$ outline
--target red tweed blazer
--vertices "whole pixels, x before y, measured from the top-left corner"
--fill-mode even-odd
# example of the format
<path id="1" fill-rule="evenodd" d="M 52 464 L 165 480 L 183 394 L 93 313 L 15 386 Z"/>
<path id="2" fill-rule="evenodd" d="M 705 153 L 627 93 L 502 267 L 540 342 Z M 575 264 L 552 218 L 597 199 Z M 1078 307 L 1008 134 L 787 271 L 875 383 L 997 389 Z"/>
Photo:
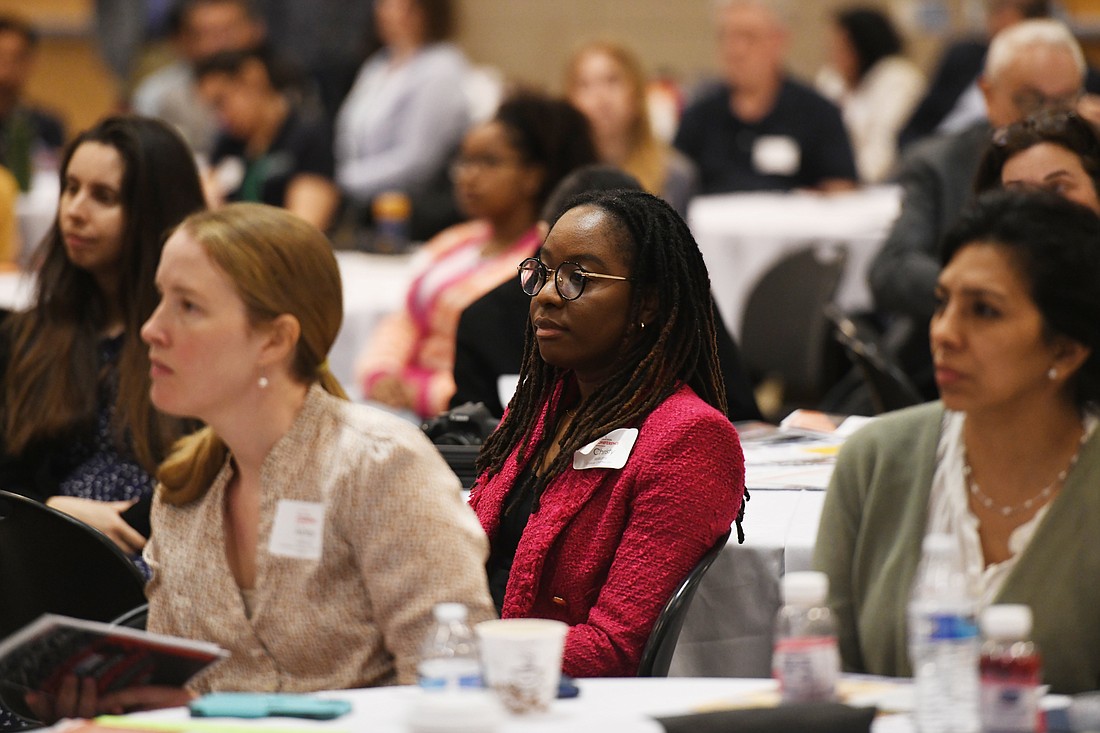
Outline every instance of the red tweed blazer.
<path id="1" fill-rule="evenodd" d="M 642 650 L 659 612 L 679 583 L 720 535 L 729 530 L 741 505 L 744 489 L 744 460 L 737 433 L 725 415 L 705 403 L 685 385 L 654 410 L 640 425 L 638 438 L 624 468 L 568 469 L 545 488 L 539 511 L 532 514 L 517 549 L 504 600 L 502 616 L 558 619 L 570 625 L 562 668 L 572 676 L 630 676 L 636 674 Z M 498 474 L 480 476 L 469 499 L 492 543 L 497 533 L 503 502 L 521 469 L 515 451 Z M 539 421 L 533 439 L 541 437 L 545 421 Z"/>

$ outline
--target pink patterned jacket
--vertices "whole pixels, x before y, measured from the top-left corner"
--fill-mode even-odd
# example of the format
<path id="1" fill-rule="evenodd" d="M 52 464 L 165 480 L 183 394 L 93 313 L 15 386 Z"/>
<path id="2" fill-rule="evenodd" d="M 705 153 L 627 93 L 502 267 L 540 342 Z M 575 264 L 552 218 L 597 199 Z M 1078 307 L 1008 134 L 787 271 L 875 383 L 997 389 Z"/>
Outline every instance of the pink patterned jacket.
<path id="1" fill-rule="evenodd" d="M 433 238 L 418 255 L 424 260 L 411 283 L 404 308 L 383 319 L 358 361 L 357 374 L 364 396 L 371 399 L 374 385 L 382 376 L 393 375 L 402 380 L 416 395 L 415 411 L 422 417 L 431 417 L 446 409 L 455 389 L 453 373 L 457 324 L 462 311 L 483 295 L 510 278 L 517 279 L 516 266 L 524 259 L 534 254 L 540 242 L 533 226 L 503 252 L 492 257 L 480 258 L 479 252 L 493 234 L 489 223 L 479 220 L 450 227 Z"/>

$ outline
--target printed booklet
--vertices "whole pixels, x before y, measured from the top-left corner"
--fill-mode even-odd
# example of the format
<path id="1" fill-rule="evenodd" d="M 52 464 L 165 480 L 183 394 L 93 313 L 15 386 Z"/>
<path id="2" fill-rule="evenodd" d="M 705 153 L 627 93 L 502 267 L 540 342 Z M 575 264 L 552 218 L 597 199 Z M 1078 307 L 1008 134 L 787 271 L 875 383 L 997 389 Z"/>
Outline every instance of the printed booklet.
<path id="1" fill-rule="evenodd" d="M 53 696 L 67 675 L 96 678 L 100 695 L 130 687 L 146 685 L 182 686 L 196 673 L 227 656 L 228 652 L 215 644 L 156 634 L 126 627 L 50 614 L 46 614 L 0 642 L 0 705 L 24 717 L 34 719 L 24 700 L 25 692 L 36 691 Z"/>

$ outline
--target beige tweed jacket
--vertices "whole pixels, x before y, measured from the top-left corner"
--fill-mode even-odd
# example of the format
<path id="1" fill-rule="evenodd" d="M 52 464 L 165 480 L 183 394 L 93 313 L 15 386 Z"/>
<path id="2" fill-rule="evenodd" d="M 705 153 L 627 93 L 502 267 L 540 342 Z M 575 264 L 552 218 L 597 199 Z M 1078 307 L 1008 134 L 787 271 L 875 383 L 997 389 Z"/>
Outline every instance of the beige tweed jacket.
<path id="1" fill-rule="evenodd" d="M 378 410 L 337 399 L 314 386 L 289 432 L 277 443 L 263 465 L 256 581 L 249 618 L 224 551 L 224 492 L 234 469 L 228 460 L 204 497 L 180 508 L 154 501 L 152 538 L 144 553 L 154 575 L 147 586 L 150 631 L 215 642 L 230 650 L 230 656 L 191 681 L 193 690 L 309 691 L 413 683 L 419 649 L 432 624 L 432 608 L 437 602 L 458 601 L 469 606 L 471 623 L 494 616 L 484 570 L 488 543 L 473 513 L 460 496 L 459 482 L 417 427 Z M 278 506 L 286 500 L 306 502 L 323 513 L 319 559 L 295 557 L 271 543 Z"/>

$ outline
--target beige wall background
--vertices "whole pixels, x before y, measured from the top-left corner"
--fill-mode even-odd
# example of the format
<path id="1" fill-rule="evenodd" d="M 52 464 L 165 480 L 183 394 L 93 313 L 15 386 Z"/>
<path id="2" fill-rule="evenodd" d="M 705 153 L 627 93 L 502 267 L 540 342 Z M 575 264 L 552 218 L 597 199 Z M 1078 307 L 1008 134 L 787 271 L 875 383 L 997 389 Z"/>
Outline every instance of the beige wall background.
<path id="1" fill-rule="evenodd" d="M 475 62 L 500 68 L 508 77 L 558 91 L 563 67 L 576 45 L 594 38 L 612 38 L 627 43 L 639 53 L 651 73 L 667 71 L 688 84 L 716 72 L 712 18 L 713 0 L 455 0 L 458 13 L 458 41 Z M 30 84 L 29 97 L 58 111 L 66 120 L 70 134 L 86 127 L 118 106 L 120 86 L 101 60 L 92 35 L 93 0 L 0 0 L 0 12 L 14 12 L 29 18 L 42 29 L 44 37 L 35 74 Z M 810 78 L 823 61 L 829 14 L 838 7 L 857 3 L 876 5 L 890 12 L 909 42 L 910 55 L 926 68 L 932 64 L 945 38 L 980 24 L 983 0 L 785 0 L 792 23 L 791 70 Z M 1100 0 L 1062 0 L 1064 6 L 1081 16 L 1100 39 Z M 939 22 L 929 31 L 927 9 L 939 10 Z"/>
<path id="2" fill-rule="evenodd" d="M 587 39 L 611 38 L 628 44 L 644 59 L 651 73 L 669 71 L 687 83 L 716 71 L 713 17 L 714 0 L 468 0 L 460 3 L 458 40 L 475 61 L 507 69 L 510 77 L 533 82 L 553 90 L 559 89 L 562 70 L 572 51 Z M 973 0 L 945 0 L 941 3 L 949 24 L 943 34 L 929 35 L 918 29 L 920 3 L 916 0 L 789 0 L 785 8 L 792 24 L 791 67 L 796 74 L 811 77 L 823 61 L 825 53 L 825 33 L 831 13 L 837 8 L 855 4 L 877 6 L 889 12 L 908 40 L 910 55 L 924 66 L 931 64 L 946 35 L 967 26 L 973 15 Z"/>

